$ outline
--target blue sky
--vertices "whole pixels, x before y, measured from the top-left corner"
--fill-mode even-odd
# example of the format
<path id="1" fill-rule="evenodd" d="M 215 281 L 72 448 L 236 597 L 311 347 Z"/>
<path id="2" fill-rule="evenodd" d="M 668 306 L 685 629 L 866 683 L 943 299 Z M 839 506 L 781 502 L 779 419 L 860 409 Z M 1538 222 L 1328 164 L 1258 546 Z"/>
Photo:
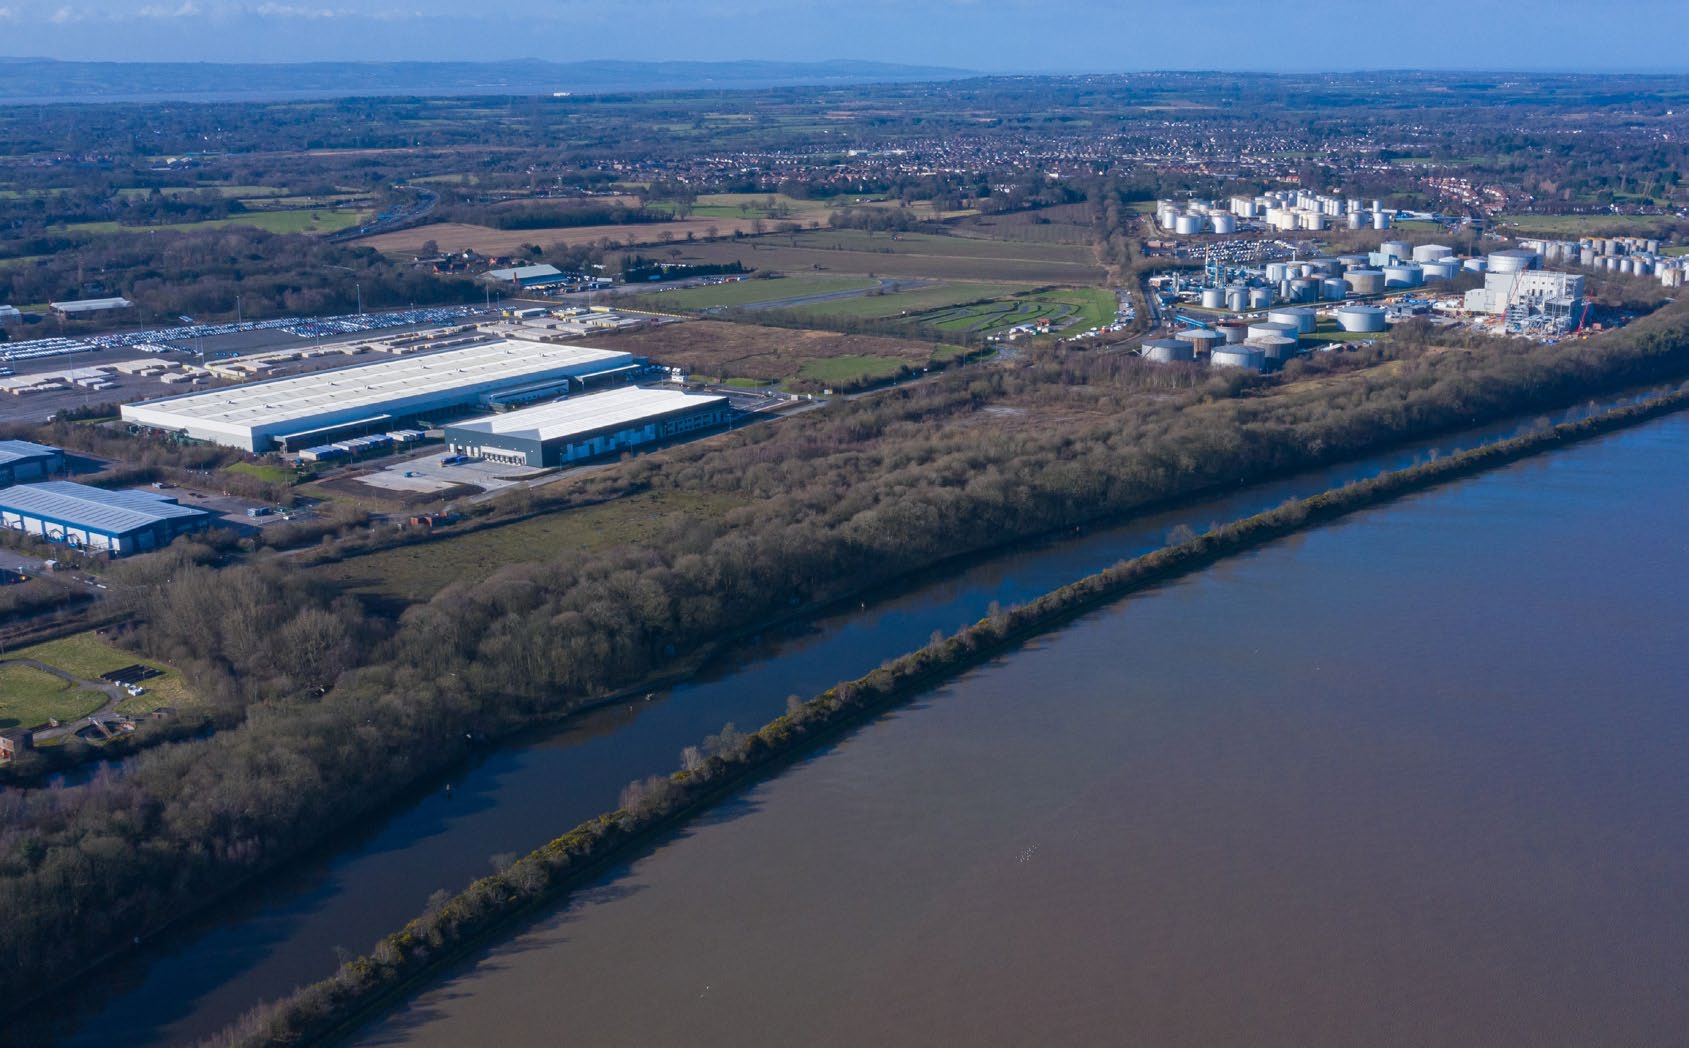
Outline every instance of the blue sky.
<path id="1" fill-rule="evenodd" d="M 1035 2 L 1031 0 L 856 0 L 853 4 L 812 0 L 537 0 L 472 4 L 459 0 L 0 0 L 0 54 L 107 60 L 252 61 L 545 58 L 560 61 L 609 58 L 713 60 L 755 58 L 801 61 L 846 58 L 957 66 L 988 71 L 1104 71 L 1161 68 L 1332 70 L 1363 68 L 1440 68 L 1689 71 L 1689 6 L 1682 0 L 1533 0 L 1529 3 L 1481 0 L 1325 5 L 1229 0 Z"/>

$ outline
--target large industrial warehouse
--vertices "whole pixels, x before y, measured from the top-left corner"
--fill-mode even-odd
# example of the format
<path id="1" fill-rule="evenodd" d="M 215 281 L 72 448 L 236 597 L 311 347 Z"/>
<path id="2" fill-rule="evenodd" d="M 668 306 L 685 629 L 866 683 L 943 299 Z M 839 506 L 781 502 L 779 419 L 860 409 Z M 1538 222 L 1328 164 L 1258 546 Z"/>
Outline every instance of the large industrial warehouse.
<path id="1" fill-rule="evenodd" d="M 68 481 L 52 481 L 43 483 L 14 485 L 0 490 L 0 525 L 75 547 L 108 552 L 115 556 L 161 548 L 181 534 L 210 528 L 217 517 L 208 511 L 179 505 L 173 497 L 143 490 L 106 490 Z"/>
<path id="2" fill-rule="evenodd" d="M 64 467 L 64 452 L 58 448 L 20 440 L 0 440 L 0 486 L 42 479 L 53 473 L 63 472 Z"/>
<path id="3" fill-rule="evenodd" d="M 296 448 L 363 431 L 384 430 L 423 413 L 490 403 L 502 398 L 522 398 L 566 392 L 592 381 L 632 375 L 642 362 L 629 353 L 504 338 L 463 348 L 125 405 L 121 416 L 127 421 L 257 453 L 278 446 Z"/>
<path id="4" fill-rule="evenodd" d="M 445 442 L 457 453 L 499 462 L 540 467 L 554 467 L 723 425 L 732 419 L 732 410 L 725 397 L 689 394 L 676 391 L 628 387 L 466 421 L 444 427 Z"/>

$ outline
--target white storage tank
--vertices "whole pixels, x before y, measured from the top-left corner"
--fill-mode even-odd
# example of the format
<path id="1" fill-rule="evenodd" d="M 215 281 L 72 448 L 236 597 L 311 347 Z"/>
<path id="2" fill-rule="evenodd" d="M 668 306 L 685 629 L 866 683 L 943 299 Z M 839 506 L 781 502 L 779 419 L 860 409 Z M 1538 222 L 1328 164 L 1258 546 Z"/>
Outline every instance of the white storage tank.
<path id="1" fill-rule="evenodd" d="M 1189 342 L 1176 339 L 1154 339 L 1142 344 L 1141 353 L 1144 358 L 1158 363 L 1185 362 L 1194 360 L 1195 354 L 1194 346 Z"/>
<path id="2" fill-rule="evenodd" d="M 1275 292 L 1269 288 L 1251 288 L 1248 294 L 1248 309 L 1262 309 L 1271 305 L 1275 299 Z"/>
<path id="3" fill-rule="evenodd" d="M 1345 332 L 1382 332 L 1386 330 L 1386 312 L 1382 307 L 1367 305 L 1347 305 L 1336 310 L 1336 319 Z"/>
<path id="4" fill-rule="evenodd" d="M 1227 344 L 1238 344 L 1246 341 L 1248 325 L 1244 322 L 1236 320 L 1220 321 L 1216 326 L 1216 330 L 1222 335 Z"/>
<path id="5" fill-rule="evenodd" d="M 1245 344 L 1223 346 L 1212 353 L 1211 362 L 1212 367 L 1235 367 L 1255 371 L 1263 370 L 1265 357 L 1262 348 Z"/>
<path id="6" fill-rule="evenodd" d="M 1386 265 L 1382 270 L 1385 280 L 1385 288 L 1409 288 L 1418 286 L 1423 283 L 1423 273 L 1419 266 L 1408 264 Z"/>
<path id="7" fill-rule="evenodd" d="M 1216 214 L 1211 217 L 1215 234 L 1226 235 L 1235 234 L 1237 230 L 1237 218 L 1230 214 Z"/>
<path id="8" fill-rule="evenodd" d="M 1179 235 L 1196 235 L 1201 233 L 1203 228 L 1203 221 L 1201 217 L 1194 215 L 1178 215 L 1174 221 L 1174 230 Z"/>
<path id="9" fill-rule="evenodd" d="M 1464 261 L 1462 265 L 1463 269 L 1472 272 L 1479 273 L 1483 273 L 1487 271 L 1488 264 L 1486 259 L 1482 258 L 1469 258 Z"/>
<path id="10" fill-rule="evenodd" d="M 1453 279 L 1461 271 L 1458 262 L 1448 261 L 1432 261 L 1423 263 L 1420 268 L 1425 281 Z"/>
<path id="11" fill-rule="evenodd" d="M 1324 279 L 1321 283 L 1321 299 L 1336 301 L 1346 298 L 1349 290 L 1349 284 L 1344 278 L 1338 277 Z"/>
<path id="12" fill-rule="evenodd" d="M 1369 295 L 1382 293 L 1385 287 L 1385 274 L 1379 270 L 1363 268 L 1346 270 L 1345 278 L 1355 295 Z"/>
<path id="13" fill-rule="evenodd" d="M 1297 308 L 1278 308 L 1270 311 L 1267 315 L 1268 323 L 1293 325 L 1298 333 L 1311 333 L 1315 331 L 1317 318 L 1313 310 Z"/>
<path id="14" fill-rule="evenodd" d="M 1276 284 L 1289 278 L 1289 268 L 1287 264 L 1282 262 L 1268 262 L 1265 268 L 1265 277 L 1268 281 Z"/>
<path id="15" fill-rule="evenodd" d="M 1227 290 L 1225 297 L 1226 307 L 1235 312 L 1240 312 L 1248 308 L 1249 297 L 1247 289 L 1240 287 L 1232 287 Z"/>
<path id="16" fill-rule="evenodd" d="M 1452 248 L 1445 245 L 1435 244 L 1426 244 L 1413 247 L 1411 257 L 1413 261 L 1421 263 L 1432 261 L 1438 261 L 1452 254 Z"/>
<path id="17" fill-rule="evenodd" d="M 1264 338 L 1281 337 L 1297 340 L 1300 333 L 1300 324 L 1296 322 L 1278 322 L 1270 320 L 1248 324 L 1247 341 L 1254 342 Z"/>
<path id="18" fill-rule="evenodd" d="M 1488 258 L 1488 272 L 1507 273 L 1519 272 L 1533 268 L 1538 260 L 1537 252 L 1526 249 L 1510 249 L 1489 253 Z"/>
<path id="19" fill-rule="evenodd" d="M 1246 345 L 1262 350 L 1263 363 L 1265 370 L 1276 370 L 1297 354 L 1298 344 L 1296 340 L 1280 336 L 1270 336 L 1249 341 Z"/>
<path id="20" fill-rule="evenodd" d="M 1226 293 L 1223 288 L 1204 288 L 1200 294 L 1200 301 L 1203 308 L 1213 310 L 1217 310 L 1225 308 Z"/>
<path id="21" fill-rule="evenodd" d="M 1346 223 L 1349 230 L 1354 231 L 1365 229 L 1367 225 L 1367 216 L 1360 212 L 1350 212 L 1347 217 Z"/>
<path id="22" fill-rule="evenodd" d="M 1393 257 L 1398 260 L 1406 260 L 1411 258 L 1412 252 L 1412 246 L 1406 242 L 1398 240 L 1387 240 L 1382 242 L 1379 249 L 1380 253 Z"/>
<path id="23" fill-rule="evenodd" d="M 1317 300 L 1319 289 L 1319 283 L 1317 279 L 1304 277 L 1291 280 L 1289 283 L 1290 287 L 1289 300 L 1299 302 L 1308 302 Z"/>
<path id="24" fill-rule="evenodd" d="M 1372 216 L 1372 227 L 1376 231 L 1388 230 L 1391 226 L 1391 218 L 1388 214 L 1381 212 L 1374 212 Z"/>

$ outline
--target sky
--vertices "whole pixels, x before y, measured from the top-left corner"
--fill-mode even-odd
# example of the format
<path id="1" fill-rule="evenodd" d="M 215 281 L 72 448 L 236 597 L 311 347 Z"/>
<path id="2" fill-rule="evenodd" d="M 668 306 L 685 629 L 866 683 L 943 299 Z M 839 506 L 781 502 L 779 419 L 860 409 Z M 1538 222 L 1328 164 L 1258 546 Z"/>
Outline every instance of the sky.
<path id="1" fill-rule="evenodd" d="M 0 55 L 124 61 L 214 61 L 594 59 L 695 60 L 761 59 L 803 61 L 845 58 L 957 67 L 988 72 L 1096 72 L 1147 69 L 1335 70 L 1384 68 L 1689 72 L 1689 16 L 1684 0 L 1424 0 L 1415 4 L 1315 4 L 1250 0 L 1050 0 L 827 0 L 536 0 L 471 4 L 460 0 L 0 0 Z"/>

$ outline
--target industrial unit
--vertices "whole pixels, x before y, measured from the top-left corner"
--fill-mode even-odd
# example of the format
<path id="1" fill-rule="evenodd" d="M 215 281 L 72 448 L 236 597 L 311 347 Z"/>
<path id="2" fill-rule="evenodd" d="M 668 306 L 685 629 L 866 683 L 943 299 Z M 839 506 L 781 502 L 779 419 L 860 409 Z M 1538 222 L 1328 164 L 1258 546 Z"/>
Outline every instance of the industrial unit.
<path id="1" fill-rule="evenodd" d="M 447 351 L 124 405 L 121 416 L 131 423 L 181 433 L 189 437 L 259 453 L 278 445 L 291 449 L 323 444 L 341 436 L 389 430 L 404 420 L 423 413 L 555 396 L 595 384 L 632 379 L 645 363 L 628 353 L 505 337 Z"/>
<path id="2" fill-rule="evenodd" d="M 499 462 L 540 467 L 555 467 L 727 424 L 733 413 L 726 397 L 688 394 L 677 391 L 630 387 L 479 418 L 444 427 L 444 439 L 453 452 Z"/>
<path id="3" fill-rule="evenodd" d="M 0 485 L 11 485 L 27 481 L 40 480 L 52 474 L 62 472 L 64 468 L 64 454 L 62 449 L 21 440 L 0 440 Z"/>
<path id="4" fill-rule="evenodd" d="M 110 491 L 68 481 L 51 481 L 42 483 L 13 485 L 0 490 L 0 526 L 45 538 L 50 541 L 120 556 L 163 547 L 180 535 L 210 528 L 217 517 L 208 511 L 179 505 L 173 497 L 145 490 Z"/>
<path id="5" fill-rule="evenodd" d="M 1583 304 L 1584 279 L 1581 275 L 1533 270 L 1497 272 L 1492 266 L 1491 271 L 1485 275 L 1485 287 L 1467 292 L 1464 302 L 1467 311 L 1506 317 L 1509 324 L 1524 324 L 1539 316 L 1545 323 L 1563 328 L 1576 321 Z"/>

